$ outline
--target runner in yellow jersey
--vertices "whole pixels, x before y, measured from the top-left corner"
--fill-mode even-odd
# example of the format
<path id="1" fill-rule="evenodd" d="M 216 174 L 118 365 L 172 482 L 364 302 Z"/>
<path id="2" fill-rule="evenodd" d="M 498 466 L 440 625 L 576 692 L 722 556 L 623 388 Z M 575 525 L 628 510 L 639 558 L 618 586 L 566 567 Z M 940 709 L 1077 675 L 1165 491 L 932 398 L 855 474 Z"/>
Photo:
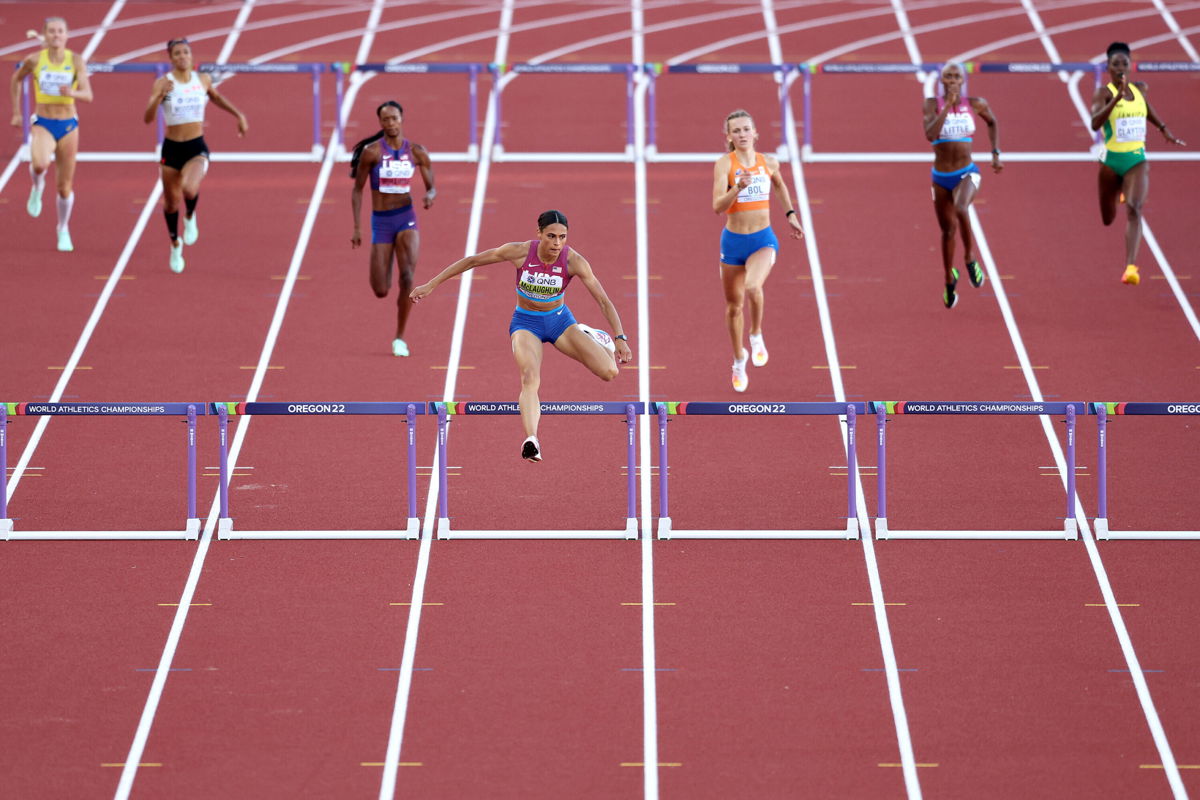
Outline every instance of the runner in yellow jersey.
<path id="1" fill-rule="evenodd" d="M 12 126 L 22 126 L 21 91 L 26 76 L 32 75 L 36 107 L 30 133 L 30 168 L 33 184 L 27 207 L 28 213 L 35 218 L 41 214 L 45 175 L 52 160 L 56 163 L 57 205 L 57 248 L 61 251 L 73 251 L 68 225 L 74 201 L 73 182 L 79 137 L 76 101 L 92 101 L 93 95 L 88 78 L 86 59 L 65 48 L 69 30 L 66 21 L 59 16 L 45 19 L 40 39 L 47 46 L 24 59 L 11 80 L 11 95 L 13 107 Z"/>
<path id="2" fill-rule="evenodd" d="M 1136 260 L 1142 237 L 1141 217 L 1149 186 L 1149 167 L 1145 153 L 1145 141 L 1148 121 L 1160 130 L 1167 142 L 1179 146 L 1186 144 L 1171 134 L 1151 106 L 1146 96 L 1146 84 L 1127 80 L 1131 66 L 1131 50 L 1124 42 L 1114 42 L 1107 48 L 1109 84 L 1098 88 L 1093 98 L 1091 125 L 1092 130 L 1103 130 L 1105 148 L 1101 156 L 1099 172 L 1099 197 L 1103 225 L 1111 225 L 1116 216 L 1118 205 L 1123 200 L 1127 208 L 1127 225 L 1125 237 L 1125 270 L 1121 280 L 1128 285 L 1136 285 L 1141 281 Z"/>

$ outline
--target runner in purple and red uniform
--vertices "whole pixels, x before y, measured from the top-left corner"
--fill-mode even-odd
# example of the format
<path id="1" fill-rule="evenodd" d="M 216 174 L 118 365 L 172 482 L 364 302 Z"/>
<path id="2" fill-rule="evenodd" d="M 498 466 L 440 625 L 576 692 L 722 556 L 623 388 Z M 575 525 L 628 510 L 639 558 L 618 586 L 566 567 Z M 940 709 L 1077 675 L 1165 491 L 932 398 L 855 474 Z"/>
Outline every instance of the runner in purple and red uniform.
<path id="1" fill-rule="evenodd" d="M 354 145 L 350 176 L 356 179 L 351 198 L 354 227 L 351 243 L 353 249 L 361 245 L 360 214 L 364 187 L 369 177 L 372 193 L 370 284 L 377 298 L 386 298 L 391 288 L 391 265 L 394 254 L 400 277 L 396 333 L 392 346 L 393 356 L 409 356 L 409 349 L 404 337 L 410 306 L 407 297 L 412 288 L 420 241 L 417 219 L 412 204 L 411 181 L 418 168 L 425 187 L 423 207 L 429 209 L 436 198 L 431 161 L 425 147 L 402 138 L 402 107 L 396 101 L 386 101 L 376 110 L 382 130 Z"/>
<path id="2" fill-rule="evenodd" d="M 517 303 L 509 329 L 512 350 L 521 374 L 520 410 L 526 438 L 522 444 L 522 458 L 539 462 L 542 457 L 537 431 L 540 414 L 539 387 L 544 343 L 552 343 L 561 352 L 584 365 L 602 380 L 611 381 L 619 374 L 618 363 L 630 363 L 632 355 L 619 315 L 587 260 L 578 252 L 567 246 L 568 222 L 561 212 L 551 209 L 538 216 L 538 234 L 535 240 L 512 242 L 464 258 L 447 267 L 429 282 L 416 287 L 410 295 L 414 303 L 430 295 L 438 285 L 477 266 L 506 262 L 515 266 Z M 565 289 L 572 278 L 578 278 L 590 292 L 613 331 L 612 336 L 577 322 L 564 300 Z"/>

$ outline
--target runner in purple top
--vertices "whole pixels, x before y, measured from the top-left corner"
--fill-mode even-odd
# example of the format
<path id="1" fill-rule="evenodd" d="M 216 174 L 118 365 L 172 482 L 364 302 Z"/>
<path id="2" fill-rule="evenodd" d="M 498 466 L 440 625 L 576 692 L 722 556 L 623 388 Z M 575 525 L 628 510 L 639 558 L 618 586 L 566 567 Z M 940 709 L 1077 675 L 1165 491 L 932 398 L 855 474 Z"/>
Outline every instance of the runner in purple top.
<path id="1" fill-rule="evenodd" d="M 402 137 L 402 107 L 394 101 L 387 101 L 376 110 L 382 130 L 354 145 L 350 174 L 356 181 L 351 195 L 354 227 L 351 243 L 353 249 L 360 246 L 362 239 L 359 221 L 364 187 L 369 177 L 372 196 L 370 286 L 378 298 L 386 298 L 391 288 L 391 265 L 394 254 L 400 277 L 396 333 L 392 346 L 393 356 L 409 356 L 409 349 L 404 337 L 410 306 L 406 298 L 412 288 L 420 241 L 411 195 L 411 182 L 419 169 L 425 188 L 423 203 L 425 209 L 430 209 L 436 196 L 431 161 L 425 148 Z"/>
<path id="2" fill-rule="evenodd" d="M 410 295 L 414 303 L 430 295 L 438 285 L 477 266 L 507 262 L 516 268 L 516 306 L 509 329 L 512 350 L 521 374 L 520 410 L 526 438 L 522 444 L 522 458 L 539 462 L 542 456 L 537 431 L 540 414 L 539 387 L 544 343 L 551 343 L 561 352 L 584 365 L 602 380 L 611 381 L 619 374 L 618 363 L 629 363 L 633 357 L 618 313 L 585 257 L 566 245 L 568 230 L 567 220 L 561 212 L 550 210 L 538 216 L 538 234 L 535 240 L 511 242 L 464 258 L 447 267 L 430 281 L 413 289 Z M 612 336 L 577 322 L 565 303 L 564 292 L 572 278 L 578 278 L 589 291 L 613 331 Z"/>

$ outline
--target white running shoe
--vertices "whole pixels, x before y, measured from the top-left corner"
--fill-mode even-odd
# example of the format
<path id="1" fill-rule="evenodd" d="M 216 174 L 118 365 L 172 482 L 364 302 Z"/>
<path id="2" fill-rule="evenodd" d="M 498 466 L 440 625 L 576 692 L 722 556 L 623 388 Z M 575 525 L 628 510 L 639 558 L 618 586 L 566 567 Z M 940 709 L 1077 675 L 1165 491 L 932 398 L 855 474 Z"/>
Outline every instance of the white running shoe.
<path id="1" fill-rule="evenodd" d="M 198 226 L 195 212 L 189 217 L 185 216 L 183 239 L 184 244 L 190 246 L 195 244 L 198 239 Z"/>
<path id="2" fill-rule="evenodd" d="M 745 392 L 748 387 L 748 377 L 746 371 L 746 366 L 747 354 L 743 348 L 741 359 L 734 362 L 732 368 L 732 385 L 734 390 L 739 393 Z"/>
<path id="3" fill-rule="evenodd" d="M 615 355 L 615 343 L 610 334 L 602 330 L 592 328 L 582 323 L 576 323 L 579 328 L 603 347 L 611 354 Z"/>
<path id="4" fill-rule="evenodd" d="M 35 185 L 31 188 L 31 192 L 27 204 L 27 211 L 29 215 L 36 218 L 40 215 L 42 208 L 42 190 Z"/>
<path id="5" fill-rule="evenodd" d="M 536 436 L 529 436 L 524 441 L 522 445 L 521 455 L 524 459 L 539 463 L 542 459 L 540 445 Z"/>
<path id="6" fill-rule="evenodd" d="M 749 339 L 751 345 L 752 363 L 757 367 L 765 366 L 768 361 L 769 355 L 765 345 L 763 335 L 758 335 L 750 334 Z"/>
<path id="7" fill-rule="evenodd" d="M 180 241 L 178 244 L 172 246 L 169 262 L 169 266 L 172 272 L 177 273 L 182 273 L 185 267 L 185 262 L 183 256 L 183 245 Z"/>
<path id="8" fill-rule="evenodd" d="M 73 244 L 68 230 L 64 228 L 57 231 L 57 249 L 61 252 L 69 252 L 73 251 Z"/>
<path id="9" fill-rule="evenodd" d="M 395 338 L 392 344 L 392 354 L 396 357 L 405 357 L 409 356 L 409 349 L 406 343 L 403 339 Z"/>

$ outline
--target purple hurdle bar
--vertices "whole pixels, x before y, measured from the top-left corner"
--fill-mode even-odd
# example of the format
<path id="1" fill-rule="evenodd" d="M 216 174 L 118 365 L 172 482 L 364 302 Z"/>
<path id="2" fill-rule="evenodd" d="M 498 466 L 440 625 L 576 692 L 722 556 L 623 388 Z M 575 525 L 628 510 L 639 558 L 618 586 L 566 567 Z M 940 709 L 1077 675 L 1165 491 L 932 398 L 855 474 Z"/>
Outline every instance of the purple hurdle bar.
<path id="1" fill-rule="evenodd" d="M 877 444 L 877 502 L 878 512 L 875 523 L 875 536 L 882 539 L 1078 539 L 1078 532 L 1075 471 L 1076 467 L 1076 407 L 1086 414 L 1087 405 L 1083 403 L 1042 402 L 1038 401 L 990 402 L 905 401 L 874 401 L 872 408 L 876 415 L 878 435 Z M 886 427 L 888 414 L 939 415 L 1046 415 L 1064 413 L 1066 428 L 1066 513 L 1061 530 L 989 530 L 967 531 L 917 530 L 896 531 L 889 528 L 887 515 L 886 460 Z"/>
<path id="2" fill-rule="evenodd" d="M 204 405 L 192 403 L 41 403 L 0 403 L 0 538 L 7 540 L 125 540 L 198 539 L 201 524 L 196 516 L 196 482 L 197 470 L 196 431 L 198 414 L 203 414 Z M 14 531 L 13 520 L 8 517 L 7 500 L 7 429 L 10 404 L 17 415 L 38 416 L 184 416 L 187 424 L 186 440 L 187 482 L 187 518 L 184 530 L 64 531 Z"/>
<path id="3" fill-rule="evenodd" d="M 856 421 L 858 410 L 867 408 L 864 403 L 780 403 L 659 402 L 650 404 L 652 410 L 659 418 L 659 506 L 657 534 L 658 539 L 683 538 L 732 539 L 752 538 L 761 539 L 854 539 L 859 537 L 857 493 Z M 763 416 L 786 415 L 845 415 L 847 428 L 847 522 L 845 529 L 817 530 L 680 530 L 674 528 L 670 514 L 669 495 L 668 425 L 670 416 L 677 415 L 735 415 Z"/>
<path id="4" fill-rule="evenodd" d="M 636 516 L 636 439 L 635 432 L 637 416 L 643 412 L 643 403 L 605 401 L 589 402 L 570 401 L 562 402 L 542 402 L 541 414 L 586 415 L 624 415 L 627 432 L 627 515 L 624 529 L 618 530 L 452 530 L 448 509 L 447 446 L 450 417 L 458 415 L 519 415 L 519 405 L 514 402 L 476 402 L 449 401 L 430 403 L 430 411 L 438 415 L 438 439 L 439 485 L 437 537 L 441 539 L 458 538 L 483 539 L 638 539 L 638 522 Z"/>
<path id="5" fill-rule="evenodd" d="M 1200 415 L 1200 403 L 1194 402 L 1164 403 L 1145 403 L 1131 402 L 1109 403 L 1097 402 L 1090 405 L 1097 419 L 1098 449 L 1097 484 L 1098 494 L 1097 515 L 1093 522 L 1093 529 L 1098 540 L 1191 540 L 1200 539 L 1200 530 L 1128 530 L 1114 531 L 1109 528 L 1107 494 L 1107 453 L 1108 437 L 1107 430 L 1109 414 L 1120 416 L 1191 416 Z"/>
<path id="6" fill-rule="evenodd" d="M 420 521 L 416 516 L 416 452 L 415 439 L 416 415 L 425 413 L 425 403 L 381 402 L 244 402 L 240 403 L 213 403 L 217 415 L 220 452 L 220 518 L 218 522 L 218 539 L 414 539 L 419 537 Z M 235 530 L 229 513 L 228 488 L 230 473 L 228 463 L 228 418 L 230 413 L 249 416 L 258 415 L 308 416 L 389 415 L 404 414 L 407 426 L 407 464 L 408 516 L 406 529 L 378 530 L 291 530 L 245 531 Z"/>

